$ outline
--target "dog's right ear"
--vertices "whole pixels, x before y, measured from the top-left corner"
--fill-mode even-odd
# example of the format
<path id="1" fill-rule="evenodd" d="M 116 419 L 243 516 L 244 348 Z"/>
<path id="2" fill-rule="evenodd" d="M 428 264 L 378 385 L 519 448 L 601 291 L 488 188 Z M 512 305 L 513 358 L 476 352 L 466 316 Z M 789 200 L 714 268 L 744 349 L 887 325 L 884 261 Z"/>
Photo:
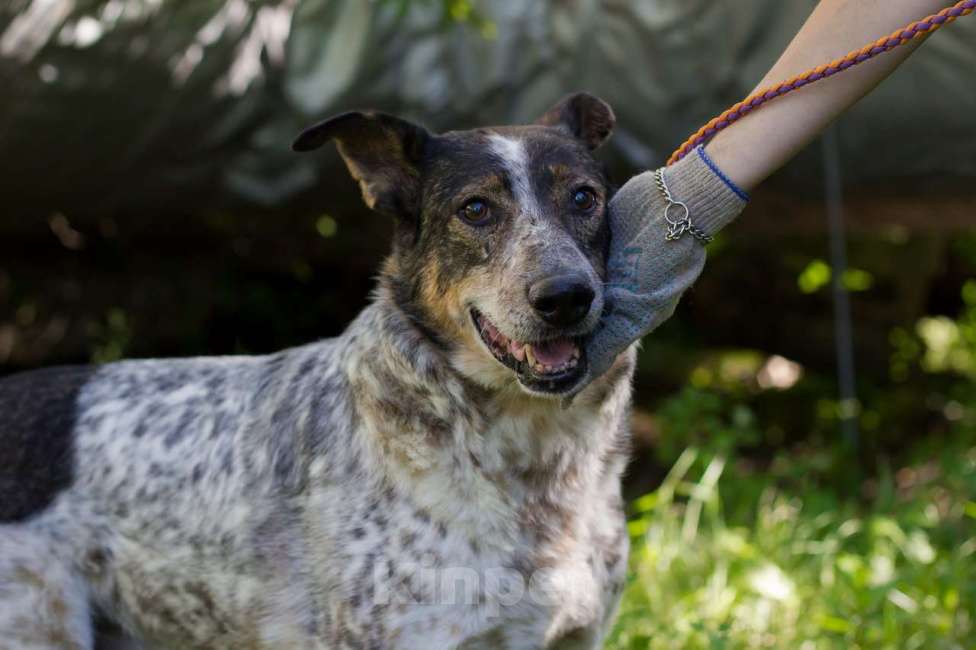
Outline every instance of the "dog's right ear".
<path id="1" fill-rule="evenodd" d="M 294 151 L 305 152 L 317 149 L 330 140 L 336 140 L 339 151 L 352 175 L 359 184 L 366 204 L 378 212 L 403 219 L 412 220 L 419 213 L 420 181 L 420 167 L 430 134 L 422 127 L 390 115 L 372 112 L 347 112 L 331 118 L 307 128 L 291 144 Z"/>
<path id="2" fill-rule="evenodd" d="M 577 92 L 561 99 L 534 123 L 560 127 L 582 141 L 591 150 L 597 149 L 610 137 L 616 122 L 616 118 L 611 107 L 604 100 L 585 92 Z"/>

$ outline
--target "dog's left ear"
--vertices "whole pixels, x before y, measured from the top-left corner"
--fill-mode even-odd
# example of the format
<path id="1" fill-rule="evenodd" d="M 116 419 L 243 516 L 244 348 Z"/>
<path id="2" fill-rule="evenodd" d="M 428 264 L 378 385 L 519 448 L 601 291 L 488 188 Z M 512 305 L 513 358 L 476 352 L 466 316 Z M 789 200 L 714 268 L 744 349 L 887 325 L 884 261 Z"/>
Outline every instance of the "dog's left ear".
<path id="1" fill-rule="evenodd" d="M 305 152 L 317 149 L 330 140 L 336 140 L 339 151 L 352 175 L 359 184 L 366 204 L 377 212 L 409 221 L 414 219 L 419 211 L 420 181 L 420 169 L 426 144 L 431 136 L 424 128 L 393 116 L 381 113 L 356 111 L 338 115 L 305 129 L 292 144 L 293 151 Z"/>
<path id="2" fill-rule="evenodd" d="M 562 127 L 584 142 L 591 151 L 603 144 L 612 133 L 616 120 L 614 113 L 609 104 L 595 96 L 584 92 L 580 92 L 564 97 L 535 122 L 537 124 Z"/>

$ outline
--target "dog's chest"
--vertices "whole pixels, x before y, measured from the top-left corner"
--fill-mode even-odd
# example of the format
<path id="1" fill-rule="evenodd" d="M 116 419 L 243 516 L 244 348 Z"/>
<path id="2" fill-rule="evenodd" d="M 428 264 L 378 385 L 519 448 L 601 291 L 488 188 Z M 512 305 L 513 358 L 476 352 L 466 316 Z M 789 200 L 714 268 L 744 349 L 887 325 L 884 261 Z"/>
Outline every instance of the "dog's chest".
<path id="1" fill-rule="evenodd" d="M 320 617 L 336 644 L 347 640 L 398 648 L 500 648 L 557 647 L 562 638 L 596 638 L 615 604 L 623 577 L 627 544 L 616 473 L 600 466 L 573 468 L 566 458 L 576 456 L 575 448 L 561 449 L 553 437 L 553 449 L 540 449 L 547 436 L 520 428 L 526 423 L 520 418 L 517 423 L 501 422 L 514 444 L 474 447 L 461 456 L 449 450 L 417 460 L 420 466 L 392 472 L 394 489 L 350 496 L 327 489 L 309 501 L 313 519 L 325 512 L 320 521 L 312 525 L 313 537 L 335 539 L 335 544 L 310 544 L 321 555 L 313 561 L 319 569 L 318 585 L 329 585 L 326 608 Z M 552 464 L 566 471 L 565 485 L 521 467 L 518 458 L 540 453 L 550 455 Z M 500 435 L 497 431 L 482 432 L 481 440 Z M 596 418 L 580 426 L 594 426 Z"/>
<path id="2" fill-rule="evenodd" d="M 511 535 L 475 536 L 435 521 L 405 505 L 388 513 L 386 531 L 363 534 L 331 561 L 337 573 L 317 582 L 341 586 L 339 592 L 332 591 L 321 619 L 335 642 L 380 643 L 379 647 L 413 648 L 548 647 L 564 636 L 599 630 L 613 604 L 616 588 L 622 578 L 622 560 L 626 555 L 622 524 L 607 510 L 595 527 L 581 525 L 552 536 L 538 529 L 527 529 L 513 520 Z"/>

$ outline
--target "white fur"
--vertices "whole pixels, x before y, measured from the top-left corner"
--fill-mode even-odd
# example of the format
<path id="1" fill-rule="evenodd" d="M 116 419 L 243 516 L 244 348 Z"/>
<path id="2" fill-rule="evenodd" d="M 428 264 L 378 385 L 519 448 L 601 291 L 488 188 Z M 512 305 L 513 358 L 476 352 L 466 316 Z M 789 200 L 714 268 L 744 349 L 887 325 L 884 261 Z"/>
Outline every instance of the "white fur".
<path id="1" fill-rule="evenodd" d="M 532 186 L 528 155 L 522 141 L 495 133 L 489 136 L 489 145 L 492 152 L 501 159 L 512 184 L 514 196 L 524 216 L 534 220 L 540 215 L 540 209 L 537 198 Z"/>

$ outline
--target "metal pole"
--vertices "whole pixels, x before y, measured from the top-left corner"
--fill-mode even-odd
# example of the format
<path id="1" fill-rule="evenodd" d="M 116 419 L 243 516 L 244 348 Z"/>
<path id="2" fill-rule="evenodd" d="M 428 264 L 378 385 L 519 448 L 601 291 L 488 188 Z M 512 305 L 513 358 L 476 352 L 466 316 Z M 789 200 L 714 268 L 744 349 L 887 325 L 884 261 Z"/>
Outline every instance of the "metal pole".
<path id="1" fill-rule="evenodd" d="M 835 125 L 825 131 L 822 141 L 826 210 L 829 232 L 830 256 L 832 271 L 832 296 L 834 308 L 834 327 L 837 374 L 840 401 L 838 410 L 841 432 L 846 443 L 856 450 L 859 441 L 858 420 L 860 405 L 856 391 L 856 386 L 851 313 L 849 295 L 843 281 L 847 266 L 846 242 L 842 198 L 842 183 L 839 152 Z"/>

